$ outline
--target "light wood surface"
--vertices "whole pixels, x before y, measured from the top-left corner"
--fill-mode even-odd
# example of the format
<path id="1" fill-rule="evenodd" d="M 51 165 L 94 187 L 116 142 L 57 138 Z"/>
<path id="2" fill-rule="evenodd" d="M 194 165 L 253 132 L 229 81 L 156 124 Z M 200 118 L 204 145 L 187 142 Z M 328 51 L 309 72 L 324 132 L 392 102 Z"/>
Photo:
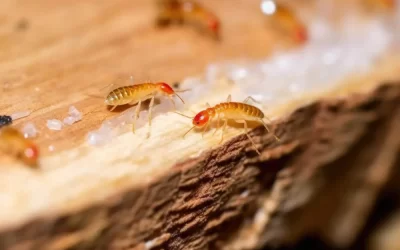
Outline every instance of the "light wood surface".
<path id="1" fill-rule="evenodd" d="M 122 76 L 126 78 L 131 75 L 136 79 L 171 82 L 180 80 L 184 77 L 201 73 L 209 62 L 224 60 L 232 58 L 262 58 L 269 54 L 272 43 L 271 35 L 266 32 L 262 16 L 258 11 L 258 1 L 204 1 L 205 5 L 215 10 L 223 22 L 222 42 L 217 42 L 189 27 L 180 27 L 174 26 L 168 29 L 159 30 L 154 25 L 155 5 L 153 1 L 56 1 L 39 0 L 34 2 L 28 1 L 4 1 L 0 10 L 0 82 L 3 86 L 1 95 L 0 108 L 1 113 L 8 114 L 24 110 L 40 110 L 21 122 L 17 120 L 16 125 L 32 121 L 42 133 L 36 140 L 45 148 L 57 141 L 81 142 L 87 132 L 98 127 L 102 120 L 113 114 L 106 110 L 84 117 L 83 121 L 59 132 L 50 131 L 45 127 L 46 119 L 61 119 L 65 116 L 70 105 L 74 105 L 84 113 L 103 107 L 103 101 L 95 98 L 87 98 L 87 94 L 99 93 L 104 94 L 104 88 Z M 21 29 L 21 22 L 25 22 L 25 29 Z"/>
<path id="2" fill-rule="evenodd" d="M 7 114 L 28 110 L 39 110 L 28 117 L 15 122 L 15 127 L 20 128 L 28 122 L 33 122 L 40 133 L 35 139 L 41 150 L 43 171 L 38 175 L 8 157 L 2 157 L 2 164 L 10 167 L 1 178 L 3 199 L 1 211 L 7 212 L 0 217 L 14 217 L 11 221 L 2 221 L 2 227 L 30 218 L 47 210 L 51 215 L 61 210 L 89 203 L 93 199 L 79 198 L 82 186 L 98 200 L 106 197 L 109 192 L 102 192 L 101 197 L 97 196 L 97 187 L 109 188 L 112 193 L 139 180 L 142 186 L 158 175 L 151 174 L 152 166 L 142 167 L 146 162 L 146 157 L 139 159 L 131 156 L 136 163 L 131 162 L 129 156 L 122 156 L 119 146 L 135 149 L 143 140 L 128 133 L 124 143 L 111 143 L 112 152 L 106 152 L 101 149 L 83 146 L 78 149 L 73 148 L 84 142 L 88 132 L 98 128 L 103 120 L 116 114 L 106 110 L 102 100 L 90 98 L 86 94 L 104 94 L 104 89 L 121 76 L 127 78 L 131 75 L 136 79 L 171 82 L 201 73 L 210 62 L 241 58 L 259 59 L 267 56 L 274 45 L 272 35 L 266 31 L 262 16 L 259 12 L 258 1 L 204 1 L 204 5 L 213 9 L 223 22 L 222 41 L 217 42 L 189 27 L 177 26 L 160 30 L 154 26 L 155 2 L 145 0 L 89 1 L 19 1 L 7 0 L 2 2 L 0 10 L 0 114 Z M 51 131 L 45 126 L 48 119 L 63 119 L 67 114 L 69 105 L 75 105 L 83 114 L 100 109 L 104 111 L 84 116 L 82 121 L 59 131 Z M 58 195 L 63 190 L 71 190 L 68 206 L 64 206 L 66 196 Z M 80 161 L 76 155 L 94 157 L 102 161 Z M 78 177 L 71 173 L 78 169 L 91 171 Z M 164 131 L 166 127 L 155 122 L 154 131 Z M 137 164 L 144 172 L 133 174 L 132 166 Z M 24 184 L 15 189 L 11 187 L 17 179 Z M 105 166 L 114 166 L 110 172 L 100 170 Z M 101 178 L 92 175 L 96 172 L 103 173 Z M 41 198 L 37 201 L 32 192 L 39 194 Z M 169 160 L 171 164 L 177 160 L 174 156 Z M 183 122 L 179 125 L 186 129 L 187 124 Z M 123 168 L 118 168 L 118 161 L 122 162 Z M 160 140 L 155 140 L 150 145 L 158 144 Z M 50 152 L 49 146 L 54 146 L 54 152 Z M 98 153 L 86 155 L 93 150 Z M 195 148 L 181 156 L 190 154 Z M 65 148 L 74 150 L 64 152 Z M 139 152 L 146 151 L 147 146 Z M 202 147 L 206 145 L 195 144 Z"/>

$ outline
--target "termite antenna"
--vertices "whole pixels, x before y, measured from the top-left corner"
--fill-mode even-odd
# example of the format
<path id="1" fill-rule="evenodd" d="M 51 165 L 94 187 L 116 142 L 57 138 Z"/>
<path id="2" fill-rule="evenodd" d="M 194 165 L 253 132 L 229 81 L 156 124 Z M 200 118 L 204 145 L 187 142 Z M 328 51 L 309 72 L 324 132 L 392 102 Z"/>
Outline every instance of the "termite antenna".
<path id="1" fill-rule="evenodd" d="M 183 138 L 192 130 L 197 126 L 192 126 L 183 136 Z"/>
<path id="2" fill-rule="evenodd" d="M 189 91 L 191 91 L 191 89 L 186 89 L 182 90 L 177 90 L 174 92 L 178 93 L 181 93 Z"/>
<path id="3" fill-rule="evenodd" d="M 102 109 L 105 107 L 100 107 L 102 108 L 96 109 L 96 108 L 89 111 L 83 114 L 84 115 L 86 115 L 95 113 L 103 111 Z"/>
<path id="4" fill-rule="evenodd" d="M 86 96 L 94 98 L 103 99 L 104 99 L 104 97 L 92 94 L 85 94 Z"/>
<path id="5" fill-rule="evenodd" d="M 181 100 L 183 104 L 185 104 L 184 100 L 176 93 L 174 94 Z M 175 92 L 176 92 L 176 91 L 175 90 Z"/>
<path id="6" fill-rule="evenodd" d="M 15 115 L 18 113 L 25 113 L 25 111 L 21 112 L 18 112 L 10 115 L 10 116 L 13 122 L 14 121 L 19 120 L 27 117 L 37 112 L 38 111 L 42 110 L 48 107 L 41 107 L 43 108 L 38 108 L 34 109 L 31 111 L 28 110 L 27 113 L 21 116 L 19 115 Z"/>
<path id="7" fill-rule="evenodd" d="M 187 118 L 192 119 L 195 117 L 191 117 L 181 113 L 174 111 L 172 111 L 172 112 Z"/>
<path id="8" fill-rule="evenodd" d="M 36 113 L 36 112 L 44 109 L 46 107 L 42 108 L 39 108 L 32 110 L 30 114 L 32 114 Z M 20 119 L 19 117 L 18 119 Z M 21 116 L 21 118 L 22 118 L 22 117 Z"/>

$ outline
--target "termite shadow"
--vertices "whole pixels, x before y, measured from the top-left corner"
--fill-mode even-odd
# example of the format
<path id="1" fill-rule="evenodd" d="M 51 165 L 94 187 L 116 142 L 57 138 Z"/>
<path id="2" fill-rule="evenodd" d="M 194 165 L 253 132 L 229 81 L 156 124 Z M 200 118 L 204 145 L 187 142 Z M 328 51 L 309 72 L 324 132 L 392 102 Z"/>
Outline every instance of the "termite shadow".
<path id="1" fill-rule="evenodd" d="M 197 128 L 193 129 L 194 134 L 195 133 L 203 133 L 203 130 L 205 134 L 211 131 L 215 131 L 217 129 L 220 131 L 217 131 L 215 135 L 222 133 L 224 122 L 225 121 L 220 121 L 218 127 L 218 122 L 214 119 L 204 131 L 205 127 Z M 245 130 L 243 123 L 239 123 L 234 121 L 235 120 L 228 120 L 227 125 L 227 127 L 234 128 L 241 131 L 244 134 Z M 247 121 L 248 130 L 247 131 L 248 133 L 252 131 L 254 129 L 260 126 L 264 126 L 262 124 L 255 121 Z M 188 129 L 192 126 L 191 120 Z"/>
<path id="2" fill-rule="evenodd" d="M 137 106 L 137 104 L 133 105 L 127 104 L 124 105 L 120 105 L 114 108 L 114 110 L 112 106 L 107 106 L 107 111 L 114 113 L 120 113 L 129 109 Z M 140 108 L 139 112 L 141 111 L 148 110 L 150 102 L 150 99 L 143 101 Z M 160 98 L 155 98 L 154 103 L 154 105 L 158 105 L 162 102 L 158 99 Z"/>

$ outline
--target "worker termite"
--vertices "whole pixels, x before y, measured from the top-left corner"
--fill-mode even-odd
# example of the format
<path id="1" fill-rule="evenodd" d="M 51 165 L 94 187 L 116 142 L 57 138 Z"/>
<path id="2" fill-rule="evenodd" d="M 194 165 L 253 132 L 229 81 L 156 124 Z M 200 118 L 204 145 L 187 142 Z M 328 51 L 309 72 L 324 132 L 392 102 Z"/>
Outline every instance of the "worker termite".
<path id="1" fill-rule="evenodd" d="M 5 115 L 0 115 L 0 128 L 1 128 L 8 125 L 12 124 L 13 119 L 12 118 L 11 116 Z"/>
<path id="2" fill-rule="evenodd" d="M 163 0 L 160 4 L 160 10 L 157 19 L 157 26 L 164 26 L 174 22 L 179 23 L 189 24 L 194 26 L 212 35 L 215 39 L 219 39 L 220 33 L 220 22 L 217 16 L 210 10 L 206 8 L 200 4 L 194 1 L 190 0 Z"/>
<path id="3" fill-rule="evenodd" d="M 265 127 L 268 132 L 270 131 L 267 125 L 263 119 L 266 117 L 262 111 L 258 108 L 249 104 L 248 105 L 249 101 L 257 102 L 251 97 L 247 97 L 243 103 L 239 102 L 231 102 L 231 95 L 229 95 L 226 101 L 222 103 L 218 104 L 212 107 L 207 103 L 207 109 L 203 110 L 198 113 L 193 117 L 186 116 L 186 115 L 174 112 L 178 114 L 192 119 L 193 126 L 182 136 L 184 136 L 188 133 L 195 128 L 203 128 L 203 135 L 214 118 L 217 122 L 217 127 L 213 134 L 220 128 L 220 121 L 223 120 L 222 132 L 220 142 L 220 144 L 223 140 L 224 133 L 228 122 L 228 120 L 233 120 L 238 123 L 242 123 L 244 126 L 245 132 L 248 138 L 253 145 L 257 153 L 260 154 L 254 142 L 251 137 L 248 133 L 248 128 L 247 121 L 259 122 Z M 281 140 L 274 134 L 273 135 L 277 141 Z"/>
<path id="4" fill-rule="evenodd" d="M 269 17 L 269 23 L 275 28 L 281 32 L 288 35 L 290 37 L 297 43 L 305 43 L 308 39 L 308 32 L 306 27 L 302 21 L 288 8 L 275 2 L 274 0 L 263 0 L 261 3 L 261 9 L 264 14 Z"/>
<path id="5" fill-rule="evenodd" d="M 37 168 L 38 164 L 39 150 L 35 143 L 30 140 L 25 138 L 23 134 L 13 127 L 8 126 L 0 129 L 0 149 L 6 153 L 13 155 L 20 160 L 31 167 Z"/>
<path id="6" fill-rule="evenodd" d="M 152 111 L 153 106 L 156 95 L 166 96 L 170 99 L 176 110 L 175 100 L 174 102 L 173 96 L 177 96 L 184 104 L 184 100 L 176 93 L 185 91 L 187 90 L 175 91 L 169 84 L 162 82 L 157 83 L 143 83 L 127 86 L 120 87 L 113 90 L 108 94 L 105 100 L 105 105 L 112 106 L 111 111 L 115 109 L 118 106 L 128 104 L 133 105 L 137 105 L 135 111 L 133 125 L 133 132 L 135 132 L 135 122 L 138 117 L 140 109 L 142 102 L 150 99 L 148 118 L 149 124 L 149 128 L 151 127 Z"/>

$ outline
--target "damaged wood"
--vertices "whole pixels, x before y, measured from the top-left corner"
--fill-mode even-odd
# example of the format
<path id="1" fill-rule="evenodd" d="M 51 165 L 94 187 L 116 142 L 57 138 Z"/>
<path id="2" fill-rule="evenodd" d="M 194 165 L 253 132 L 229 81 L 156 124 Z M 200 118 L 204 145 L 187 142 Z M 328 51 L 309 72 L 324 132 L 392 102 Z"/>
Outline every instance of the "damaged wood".
<path id="1" fill-rule="evenodd" d="M 348 247 L 357 242 L 359 234 L 369 235 L 365 227 L 379 197 L 389 187 L 398 187 L 398 182 L 393 182 L 393 177 L 400 175 L 395 167 L 400 161 L 400 83 L 385 83 L 370 93 L 354 95 L 334 100 L 321 100 L 300 108 L 284 119 L 272 124 L 273 131 L 281 138 L 281 143 L 277 141 L 261 127 L 254 129 L 251 133 L 261 152 L 260 156 L 255 153 L 245 134 L 237 136 L 218 148 L 204 153 L 197 158 L 179 163 L 171 168 L 171 172 L 145 188 L 130 190 L 101 204 L 95 204 L 78 212 L 51 218 L 43 217 L 19 227 L 3 231 L 0 235 L 0 249 L 227 249 L 252 249 L 267 246 L 290 246 L 309 236 L 316 237 L 336 247 Z"/>

